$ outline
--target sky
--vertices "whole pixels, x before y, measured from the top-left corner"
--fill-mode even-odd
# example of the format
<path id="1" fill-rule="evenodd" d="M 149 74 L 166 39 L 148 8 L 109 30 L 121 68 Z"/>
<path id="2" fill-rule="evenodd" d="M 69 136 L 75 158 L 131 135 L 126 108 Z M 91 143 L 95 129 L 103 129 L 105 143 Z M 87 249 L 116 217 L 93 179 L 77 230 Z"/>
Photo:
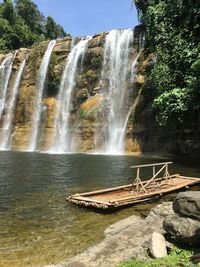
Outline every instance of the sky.
<path id="1" fill-rule="evenodd" d="M 46 16 L 52 16 L 55 20 L 58 23 L 64 28 L 66 32 L 74 36 L 94 35 L 96 33 L 121 28 L 131 28 L 138 24 L 137 15 L 136 10 L 134 5 L 131 10 L 132 0 L 33 0 L 38 6 L 40 11 Z"/>

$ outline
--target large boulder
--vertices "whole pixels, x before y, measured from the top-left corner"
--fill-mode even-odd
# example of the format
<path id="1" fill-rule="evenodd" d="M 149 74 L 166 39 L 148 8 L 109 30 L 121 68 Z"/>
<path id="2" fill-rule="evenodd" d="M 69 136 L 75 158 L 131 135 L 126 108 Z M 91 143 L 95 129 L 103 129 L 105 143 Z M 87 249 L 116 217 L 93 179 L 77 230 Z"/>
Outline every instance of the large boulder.
<path id="1" fill-rule="evenodd" d="M 174 212 L 186 217 L 189 217 L 195 219 L 200 220 L 200 191 L 189 191 L 185 192 L 182 192 L 177 195 L 176 199 L 173 204 L 173 206 Z"/>
<path id="2" fill-rule="evenodd" d="M 173 214 L 175 215 L 170 215 L 165 218 L 163 222 L 163 227 L 166 232 L 171 236 L 171 238 L 179 242 L 182 242 L 189 245 L 196 246 L 200 247 L 200 223 L 198 220 L 194 220 L 189 218 L 181 217 L 177 214 Z"/>

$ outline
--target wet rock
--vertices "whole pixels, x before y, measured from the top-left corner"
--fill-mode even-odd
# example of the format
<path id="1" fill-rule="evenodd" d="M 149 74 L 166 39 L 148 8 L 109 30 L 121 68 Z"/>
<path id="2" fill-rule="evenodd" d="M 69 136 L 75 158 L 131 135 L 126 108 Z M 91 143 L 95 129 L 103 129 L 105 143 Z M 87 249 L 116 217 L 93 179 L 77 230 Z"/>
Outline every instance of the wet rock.
<path id="1" fill-rule="evenodd" d="M 188 218 L 181 217 L 177 214 L 173 214 L 175 215 L 170 215 L 165 218 L 163 223 L 163 227 L 166 232 L 170 235 L 172 239 L 178 241 L 178 242 L 182 242 L 186 244 L 200 247 L 200 222 L 197 220 L 195 220 Z"/>
<path id="2" fill-rule="evenodd" d="M 150 243 L 150 252 L 154 259 L 155 258 L 161 258 L 167 256 L 167 250 L 165 238 L 162 234 L 156 232 L 155 231 L 152 235 Z"/>
<path id="3" fill-rule="evenodd" d="M 173 204 L 173 208 L 175 212 L 183 216 L 184 216 L 195 219 L 200 220 L 200 191 L 189 191 L 185 192 L 182 192 L 177 195 L 176 199 Z"/>

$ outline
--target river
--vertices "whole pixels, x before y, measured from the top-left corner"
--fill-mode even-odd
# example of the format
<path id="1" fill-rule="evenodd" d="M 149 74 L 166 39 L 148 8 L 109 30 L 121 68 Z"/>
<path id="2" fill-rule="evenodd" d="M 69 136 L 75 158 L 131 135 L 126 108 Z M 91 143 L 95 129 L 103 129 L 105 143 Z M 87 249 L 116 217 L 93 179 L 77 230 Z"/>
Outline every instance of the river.
<path id="1" fill-rule="evenodd" d="M 144 204 L 127 208 L 110 213 L 97 211 L 76 206 L 65 201 L 65 197 L 74 193 L 88 191 L 130 183 L 133 178 L 133 170 L 129 168 L 131 165 L 166 161 L 171 160 L 170 158 L 164 158 L 153 156 L 115 156 L 76 154 L 65 154 L 59 155 L 36 153 L 16 152 L 6 151 L 0 153 L 0 266 L 5 267 L 10 267 L 41 266 L 47 264 L 57 263 L 66 259 L 81 251 L 100 240 L 103 235 L 103 231 L 108 225 L 128 216 L 134 214 L 146 215 L 152 204 Z M 171 172 L 181 173 L 192 176 L 200 177 L 200 168 L 197 162 L 186 160 L 179 161 L 174 164 Z M 146 171 L 143 176 L 150 177 L 150 171 Z M 174 195 L 169 195 L 168 199 L 173 199 Z"/>

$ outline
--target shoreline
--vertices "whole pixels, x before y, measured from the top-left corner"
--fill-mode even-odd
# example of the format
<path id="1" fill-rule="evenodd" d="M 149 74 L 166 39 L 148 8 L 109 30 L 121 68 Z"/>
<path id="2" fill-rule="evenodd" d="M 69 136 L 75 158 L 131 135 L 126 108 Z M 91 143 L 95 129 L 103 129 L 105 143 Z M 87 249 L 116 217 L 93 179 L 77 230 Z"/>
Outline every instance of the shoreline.
<path id="1" fill-rule="evenodd" d="M 104 232 L 104 238 L 94 245 L 90 247 L 81 253 L 71 258 L 65 262 L 64 261 L 60 263 L 51 265 L 46 265 L 43 267 L 104 267 L 108 266 L 111 267 L 115 267 L 122 262 L 134 258 L 143 259 L 148 258 L 146 246 L 152 235 L 155 231 L 161 234 L 165 233 L 162 225 L 165 217 L 174 213 L 172 209 L 172 202 L 164 202 L 161 204 L 159 204 L 150 211 L 147 217 L 143 219 L 142 217 L 134 215 L 130 216 L 125 219 L 121 220 L 116 223 L 110 225 Z"/>
<path id="2" fill-rule="evenodd" d="M 200 263 L 200 246 L 199 242 L 200 238 L 200 226 L 199 222 L 200 218 L 200 191 L 187 191 L 178 193 L 174 201 L 172 202 L 163 202 L 153 207 L 145 218 L 134 215 L 130 216 L 111 225 L 104 230 L 104 238 L 96 244 L 79 254 L 64 262 L 58 264 L 43 266 L 46 267 L 117 267 L 123 263 L 133 259 L 145 261 L 151 259 L 163 258 L 165 260 L 168 255 L 169 251 L 177 245 L 190 249 L 190 257 L 184 259 L 189 263 L 192 261 L 196 263 Z"/>

